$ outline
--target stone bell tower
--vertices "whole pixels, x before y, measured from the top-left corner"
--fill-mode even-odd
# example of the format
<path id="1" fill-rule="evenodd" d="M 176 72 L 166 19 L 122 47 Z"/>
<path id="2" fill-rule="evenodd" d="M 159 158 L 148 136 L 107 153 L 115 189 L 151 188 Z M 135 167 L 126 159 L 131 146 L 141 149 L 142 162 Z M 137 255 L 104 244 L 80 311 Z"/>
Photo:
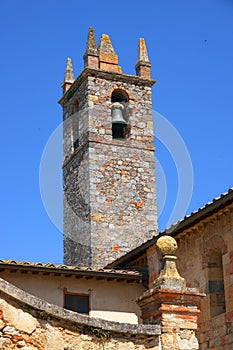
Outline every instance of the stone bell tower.
<path id="1" fill-rule="evenodd" d="M 157 233 L 157 218 L 155 188 L 153 131 L 151 89 L 155 81 L 150 78 L 150 67 L 144 39 L 139 39 L 138 54 L 136 65 L 136 75 L 123 74 L 118 63 L 118 57 L 114 50 L 108 35 L 102 34 L 97 48 L 93 29 L 89 27 L 86 49 L 84 56 L 84 68 L 75 81 L 74 79 L 71 60 L 67 59 L 65 74 L 63 84 L 63 95 L 59 102 L 63 108 L 63 117 L 64 125 L 63 129 L 64 151 L 63 175 L 64 187 L 64 264 L 97 267 L 104 266 L 143 243 Z"/>

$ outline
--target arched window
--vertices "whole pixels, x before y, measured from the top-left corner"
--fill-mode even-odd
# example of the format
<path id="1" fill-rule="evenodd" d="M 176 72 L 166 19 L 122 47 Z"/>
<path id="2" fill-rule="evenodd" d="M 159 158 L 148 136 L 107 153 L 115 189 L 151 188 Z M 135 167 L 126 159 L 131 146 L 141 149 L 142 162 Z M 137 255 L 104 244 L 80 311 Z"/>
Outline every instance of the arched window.
<path id="1" fill-rule="evenodd" d="M 115 89 L 112 93 L 111 99 L 112 105 L 111 113 L 112 117 L 112 135 L 113 139 L 122 139 L 126 138 L 128 128 L 127 115 L 128 94 L 123 90 L 121 89 Z"/>
<path id="2" fill-rule="evenodd" d="M 111 101 L 112 103 L 117 102 L 123 102 L 127 103 L 128 101 L 128 95 L 124 90 L 120 89 L 116 89 L 112 92 Z"/>
<path id="3" fill-rule="evenodd" d="M 226 311 L 225 300 L 224 284 L 223 273 L 222 254 L 220 250 L 216 248 L 211 250 L 209 254 L 208 267 L 208 283 L 210 299 L 210 313 L 211 317 L 213 317 L 225 312 Z"/>

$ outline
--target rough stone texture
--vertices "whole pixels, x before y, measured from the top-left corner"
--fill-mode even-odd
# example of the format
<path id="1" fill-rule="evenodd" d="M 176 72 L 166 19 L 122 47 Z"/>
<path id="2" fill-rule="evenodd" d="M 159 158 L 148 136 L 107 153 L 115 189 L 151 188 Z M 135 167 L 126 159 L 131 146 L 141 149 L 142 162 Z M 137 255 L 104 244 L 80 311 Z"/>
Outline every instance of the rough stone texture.
<path id="1" fill-rule="evenodd" d="M 162 348 L 159 346 L 160 340 L 160 328 L 155 326 L 129 325 L 95 319 L 66 310 L 41 300 L 15 287 L 4 280 L 0 279 L 0 348 L 3 350 L 18 349 L 29 350 L 59 350 L 90 349 L 122 350 L 126 349 L 139 350 L 158 350 Z"/>
<path id="2" fill-rule="evenodd" d="M 145 292 L 137 301 L 141 309 L 143 322 L 145 324 L 161 324 L 162 335 L 161 336 L 161 346 L 163 350 L 190 349 L 198 349 L 199 346 L 196 334 L 197 326 L 197 317 L 200 312 L 198 306 L 204 294 L 200 294 L 197 289 L 188 290 L 185 281 L 179 274 L 176 268 L 176 258 L 174 255 L 177 249 L 177 244 L 174 238 L 167 236 L 162 236 L 157 240 L 156 247 L 159 255 L 163 257 L 164 262 L 159 277 L 152 283 L 153 288 Z"/>
<path id="3" fill-rule="evenodd" d="M 102 70 L 111 71 L 119 73 L 121 73 L 121 67 L 118 66 L 118 58 L 117 54 L 115 54 L 112 44 L 108 35 L 104 34 L 102 34 L 98 45 L 99 61 L 99 68 Z"/>
<path id="4" fill-rule="evenodd" d="M 180 273 L 185 279 L 188 287 L 196 287 L 207 295 L 201 302 L 201 311 L 198 325 L 199 341 L 201 350 L 233 350 L 233 205 L 231 203 L 212 214 L 197 222 L 191 227 L 183 228 L 175 237 L 179 247 L 177 254 L 177 266 Z M 212 251 L 221 254 L 222 260 L 222 266 L 224 294 L 219 292 L 220 302 L 225 298 L 225 309 L 222 307 L 222 312 L 215 316 L 211 316 L 211 310 L 216 306 L 211 299 L 211 289 L 214 284 L 218 287 L 220 278 L 219 271 L 219 267 L 214 265 L 210 260 Z M 151 247 L 148 251 L 148 257 L 150 276 L 150 287 L 158 274 L 158 267 L 159 263 L 155 247 Z M 210 268 L 212 272 L 214 278 L 210 276 Z"/>
<path id="5" fill-rule="evenodd" d="M 154 289 L 174 290 L 180 292 L 186 292 L 186 284 L 185 279 L 180 276 L 177 270 L 176 265 L 176 258 L 175 253 L 177 249 L 177 244 L 174 238 L 167 236 L 163 236 L 158 239 L 156 243 L 156 247 L 163 264 L 159 276 L 153 281 L 152 285 Z"/>
<path id="6" fill-rule="evenodd" d="M 95 38 L 93 28 L 89 28 L 88 33 L 88 35 L 86 45 L 86 51 L 83 58 L 84 58 L 84 67 L 88 67 L 98 69 L 99 65 L 99 60 L 98 55 Z"/>
<path id="7" fill-rule="evenodd" d="M 74 77 L 72 65 L 72 62 L 70 58 L 67 58 L 65 71 L 64 75 L 64 79 L 62 83 L 63 93 L 65 93 L 70 87 L 74 81 Z"/>
<path id="8" fill-rule="evenodd" d="M 137 75 L 144 78 L 150 78 L 150 69 L 151 65 L 149 61 L 146 47 L 145 42 L 143 38 L 140 38 L 138 42 L 138 52 L 136 65 L 135 67 L 136 71 L 136 75 Z"/>
<path id="9" fill-rule="evenodd" d="M 63 97 L 60 102 L 63 107 L 64 115 L 64 248 L 64 263 L 69 264 L 77 264 L 83 266 L 104 266 L 151 238 L 157 232 L 157 222 L 154 165 L 153 127 L 152 116 L 151 87 L 155 81 L 148 79 L 144 79 L 134 76 L 105 72 L 101 70 L 85 69 Z M 111 98 L 112 92 L 117 89 L 122 90 L 128 97 L 128 101 L 125 105 L 125 118 L 127 122 L 127 131 L 125 139 L 113 139 L 112 134 Z M 108 40 L 104 37 L 104 43 L 108 43 L 106 51 L 110 51 Z M 105 54 L 112 55 L 112 51 Z M 74 110 L 77 105 L 79 110 Z"/>
<path id="10" fill-rule="evenodd" d="M 233 281 L 233 212 L 233 205 L 231 204 L 216 213 L 200 222 L 191 228 L 185 238 L 181 234 L 179 238 L 178 265 L 180 270 L 189 285 L 196 286 L 208 295 L 202 302 L 200 319 L 199 323 L 200 343 L 200 349 L 204 350 L 211 349 L 217 350 L 218 349 L 229 350 L 233 348 L 233 295 L 232 291 Z M 213 251 L 220 253 L 222 258 L 222 265 L 224 288 L 224 296 L 226 310 L 222 309 L 222 313 L 213 317 L 211 314 L 211 310 L 214 306 L 211 296 L 210 282 L 210 256 Z M 215 278 L 216 282 L 219 280 L 219 268 L 212 266 L 216 274 Z M 192 250 L 192 254 L 186 255 Z"/>

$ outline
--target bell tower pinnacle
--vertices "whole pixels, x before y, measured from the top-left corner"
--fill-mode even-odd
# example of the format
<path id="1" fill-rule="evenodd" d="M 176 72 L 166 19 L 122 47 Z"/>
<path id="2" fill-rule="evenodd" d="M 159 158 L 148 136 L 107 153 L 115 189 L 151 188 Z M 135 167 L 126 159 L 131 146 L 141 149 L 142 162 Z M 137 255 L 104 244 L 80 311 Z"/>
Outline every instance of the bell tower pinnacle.
<path id="1" fill-rule="evenodd" d="M 97 50 L 95 37 L 93 28 L 89 28 L 88 33 L 88 35 L 86 45 L 86 51 L 83 57 L 84 59 L 84 66 L 86 67 L 98 69 L 99 63 L 98 54 Z"/>
<path id="2" fill-rule="evenodd" d="M 63 95 L 59 102 L 63 108 L 63 166 L 64 200 L 64 264 L 95 267 L 103 267 L 146 241 L 157 233 L 157 217 L 155 187 L 153 130 L 151 88 L 155 82 L 150 76 L 150 65 L 145 45 L 144 39 L 139 39 L 138 56 L 136 67 L 136 75 L 123 74 L 118 63 L 118 57 L 114 50 L 109 35 L 102 34 L 97 47 L 93 31 L 90 27 L 88 34 L 86 49 L 84 56 L 84 68 L 75 81 L 65 88 L 63 82 Z"/>
<path id="3" fill-rule="evenodd" d="M 74 77 L 72 65 L 72 62 L 70 58 L 67 58 L 65 71 L 64 75 L 64 79 L 62 83 L 63 93 L 65 93 L 70 87 L 73 83 L 74 81 Z"/>
<path id="4" fill-rule="evenodd" d="M 136 75 L 137 75 L 143 78 L 147 78 L 150 79 L 150 71 L 151 65 L 149 61 L 147 51 L 145 42 L 144 38 L 140 38 L 138 42 L 138 52 L 136 65 L 135 67 L 136 71 Z"/>

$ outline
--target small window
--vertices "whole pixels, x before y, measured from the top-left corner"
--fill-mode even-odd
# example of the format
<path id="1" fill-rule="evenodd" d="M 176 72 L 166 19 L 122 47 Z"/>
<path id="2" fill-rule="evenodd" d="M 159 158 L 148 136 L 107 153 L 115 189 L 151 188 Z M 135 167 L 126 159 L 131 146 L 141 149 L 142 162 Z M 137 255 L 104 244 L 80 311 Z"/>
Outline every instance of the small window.
<path id="1" fill-rule="evenodd" d="M 64 296 L 64 308 L 80 313 L 88 315 L 89 313 L 89 295 L 87 294 L 81 294 L 65 293 Z"/>
<path id="2" fill-rule="evenodd" d="M 209 286 L 208 286 L 210 297 L 210 311 L 211 317 L 213 317 L 225 312 L 226 311 L 225 298 L 224 285 L 223 274 L 222 255 L 220 251 L 216 249 L 213 249 L 210 253 L 208 265 L 209 279 Z"/>
<path id="3" fill-rule="evenodd" d="M 73 144 L 74 150 L 78 148 L 79 146 L 79 139 L 76 139 Z"/>

